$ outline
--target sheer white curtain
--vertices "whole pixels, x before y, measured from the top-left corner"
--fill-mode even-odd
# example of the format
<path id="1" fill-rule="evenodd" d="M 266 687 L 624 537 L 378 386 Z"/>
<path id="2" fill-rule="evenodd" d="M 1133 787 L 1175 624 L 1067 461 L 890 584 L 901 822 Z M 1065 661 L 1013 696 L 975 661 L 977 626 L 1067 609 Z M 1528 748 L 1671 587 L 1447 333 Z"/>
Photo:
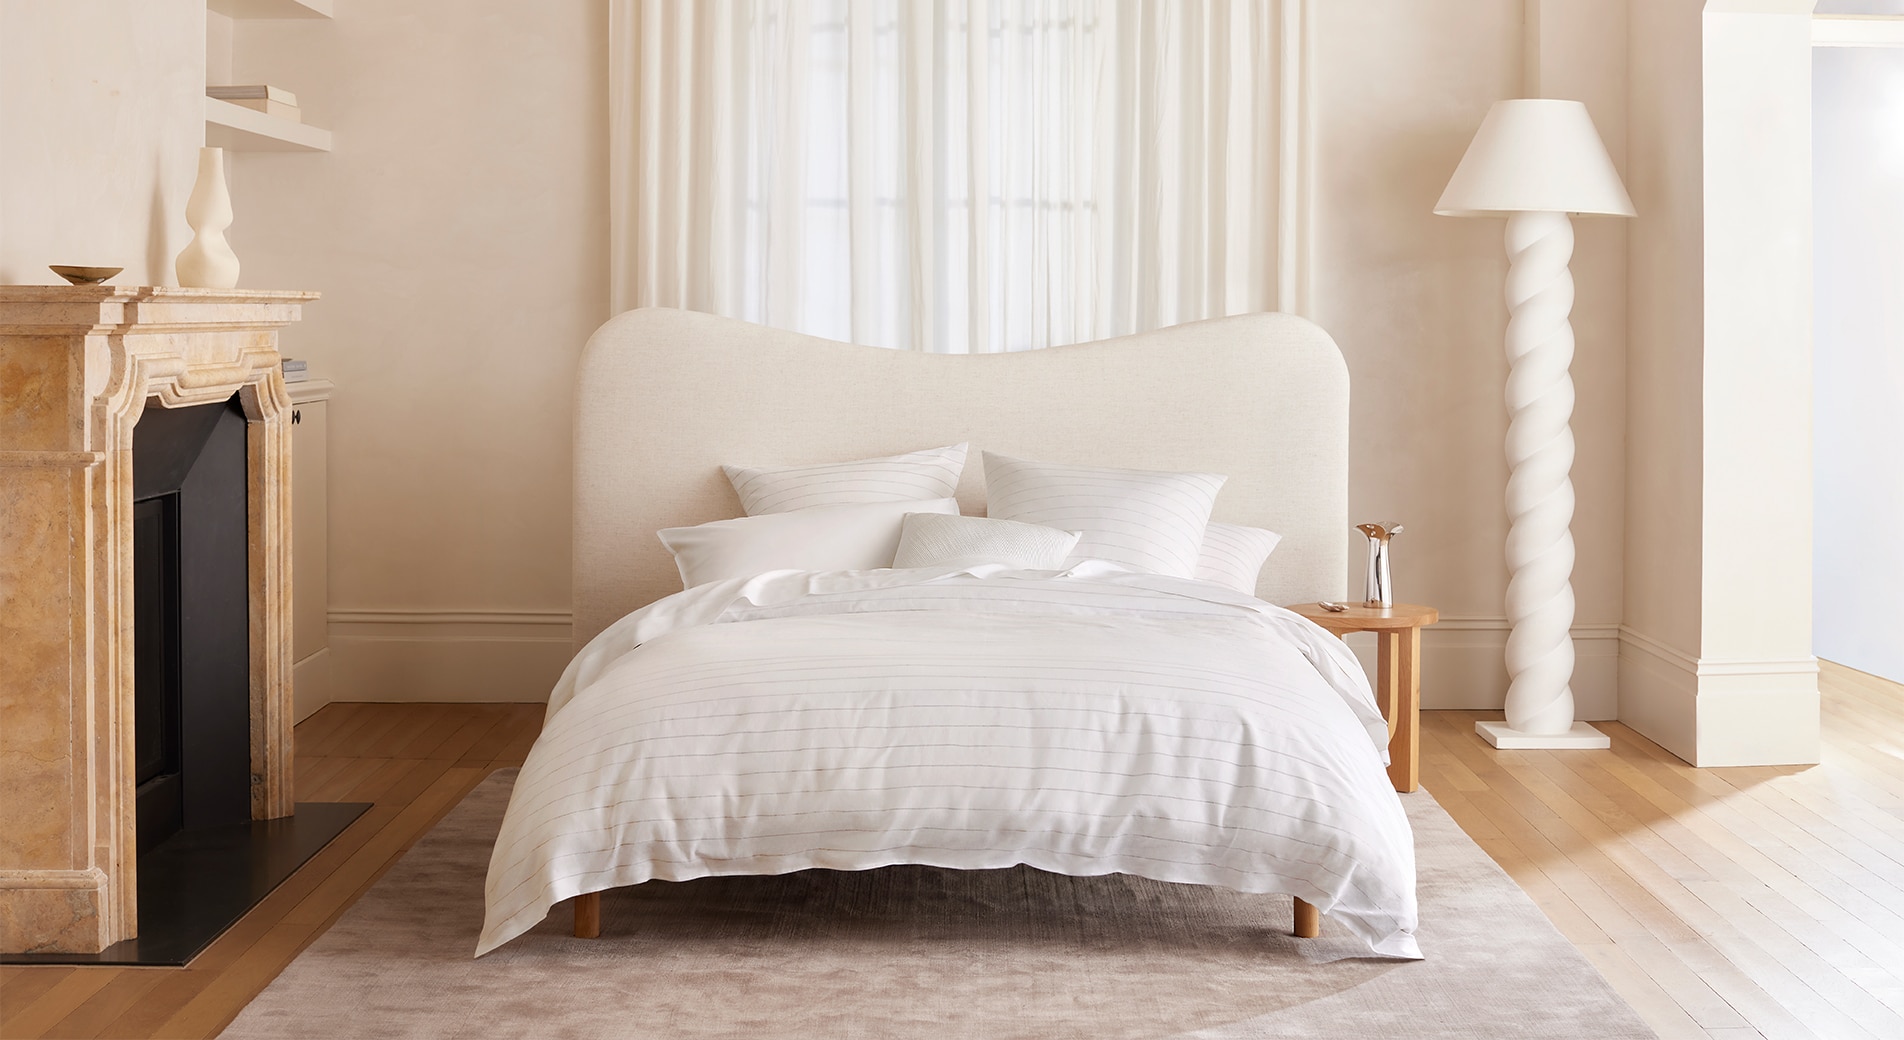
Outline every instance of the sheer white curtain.
<path id="1" fill-rule="evenodd" d="M 1253 0 L 611 0 L 611 283 L 616 309 L 653 305 L 693 308 L 852 342 L 942 352 L 1026 349 L 1101 338 L 1206 317 L 1274 308 L 1277 274 L 1277 4 Z"/>

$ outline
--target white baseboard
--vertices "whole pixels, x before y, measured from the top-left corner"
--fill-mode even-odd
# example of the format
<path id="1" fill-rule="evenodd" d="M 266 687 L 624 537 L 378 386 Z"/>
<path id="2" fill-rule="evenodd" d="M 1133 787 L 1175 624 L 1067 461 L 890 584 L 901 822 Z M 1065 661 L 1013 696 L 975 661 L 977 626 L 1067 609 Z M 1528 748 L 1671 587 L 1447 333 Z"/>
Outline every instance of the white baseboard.
<path id="1" fill-rule="evenodd" d="M 293 711 L 294 723 L 301 722 L 331 702 L 334 679 L 334 660 L 327 646 L 317 650 L 294 664 L 292 677 L 293 687 Z"/>
<path id="2" fill-rule="evenodd" d="M 331 668 L 329 701 L 544 701 L 571 655 L 571 622 L 567 611 L 438 611 L 346 609 L 329 613 Z M 1509 623 L 1502 617 L 1455 617 L 1423 630 L 1423 705 L 1429 709 L 1501 710 L 1508 683 L 1503 658 Z M 1577 718 L 1587 722 L 1618 718 L 1619 625 L 1592 624 L 1575 626 L 1576 668 L 1573 685 Z M 1349 641 L 1372 676 L 1375 658 L 1373 638 L 1352 636 Z"/>
<path id="3" fill-rule="evenodd" d="M 1704 767 L 1809 764 L 1820 761 L 1818 670 L 1816 659 L 1730 660 L 1699 659 L 1628 628 L 1620 629 L 1619 721 L 1694 765 Z"/>
<path id="4" fill-rule="evenodd" d="M 1659 643 L 1639 633 L 1623 628 L 1620 635 L 1618 720 L 1689 763 L 1696 759 L 1698 717 L 1697 712 L 1698 690 L 1697 659 Z"/>
<path id="5" fill-rule="evenodd" d="M 1815 764 L 1820 753 L 1816 659 L 1745 661 L 1700 660 L 1621 625 L 1587 624 L 1573 628 L 1577 660 L 1573 685 L 1577 720 L 1618 720 L 1696 766 Z M 299 721 L 331 701 L 544 701 L 571 656 L 571 623 L 568 611 L 440 611 L 359 609 L 330 612 L 330 645 L 294 667 L 295 712 Z M 1505 617 L 1452 617 L 1423 631 L 1422 705 L 1430 709 L 1500 710 L 1508 687 L 1502 656 L 1509 628 Z M 1350 637 L 1350 645 L 1372 673 L 1375 655 L 1372 637 Z"/>
<path id="6" fill-rule="evenodd" d="M 1510 627 L 1506 617 L 1450 617 L 1422 631 L 1422 702 L 1425 709 L 1503 710 L 1508 683 L 1503 654 Z M 1618 687 L 1619 626 L 1614 624 L 1580 624 L 1572 628 L 1577 660 L 1572 684 L 1576 720 L 1601 721 L 1618 718 Z M 1373 678 L 1375 662 L 1374 636 L 1350 636 L 1349 643 Z"/>
<path id="7" fill-rule="evenodd" d="M 440 702 L 445 701 L 508 702 L 543 702 L 572 655 L 569 611 L 444 611 L 351 609 L 330 611 L 330 648 L 335 658 L 332 700 L 344 701 Z"/>

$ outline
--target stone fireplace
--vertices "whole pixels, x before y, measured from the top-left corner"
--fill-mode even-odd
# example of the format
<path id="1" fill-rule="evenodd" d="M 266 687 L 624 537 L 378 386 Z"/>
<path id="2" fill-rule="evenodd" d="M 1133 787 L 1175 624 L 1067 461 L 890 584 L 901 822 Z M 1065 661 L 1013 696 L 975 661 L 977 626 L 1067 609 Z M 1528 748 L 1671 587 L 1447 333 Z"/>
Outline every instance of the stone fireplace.
<path id="1" fill-rule="evenodd" d="M 235 727 L 248 747 L 224 810 L 263 821 L 291 815 L 290 404 L 279 371 L 276 330 L 297 319 L 312 293 L 158 288 L 0 286 L 0 806 L 0 952 L 98 952 L 137 933 L 138 814 L 134 803 L 142 764 L 136 722 L 135 536 L 155 524 L 150 510 L 135 510 L 134 430 L 153 409 L 211 408 L 207 423 L 243 440 L 243 590 L 223 594 L 226 613 L 240 612 L 248 669 L 220 680 L 244 709 L 241 723 L 228 710 L 214 726 Z"/>

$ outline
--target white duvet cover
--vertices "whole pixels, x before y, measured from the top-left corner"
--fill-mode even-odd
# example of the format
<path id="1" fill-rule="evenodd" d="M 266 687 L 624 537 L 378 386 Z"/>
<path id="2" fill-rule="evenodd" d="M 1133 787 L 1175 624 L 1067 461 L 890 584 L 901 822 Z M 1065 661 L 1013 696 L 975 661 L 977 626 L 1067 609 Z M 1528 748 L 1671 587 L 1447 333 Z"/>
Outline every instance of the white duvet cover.
<path id="1" fill-rule="evenodd" d="M 537 925 L 555 902 L 584 893 L 662 879 L 914 863 L 973 869 L 1026 865 L 1071 875 L 1118 873 L 1304 898 L 1384 955 L 1418 958 L 1412 831 L 1385 773 L 1387 731 L 1356 658 L 1337 640 L 1296 615 L 1211 583 L 1136 574 L 1089 562 L 1062 574 L 982 568 L 966 571 L 779 572 L 696 587 L 654 603 L 608 628 L 577 655 L 552 695 L 545 729 L 523 765 L 492 856 L 478 957 Z"/>

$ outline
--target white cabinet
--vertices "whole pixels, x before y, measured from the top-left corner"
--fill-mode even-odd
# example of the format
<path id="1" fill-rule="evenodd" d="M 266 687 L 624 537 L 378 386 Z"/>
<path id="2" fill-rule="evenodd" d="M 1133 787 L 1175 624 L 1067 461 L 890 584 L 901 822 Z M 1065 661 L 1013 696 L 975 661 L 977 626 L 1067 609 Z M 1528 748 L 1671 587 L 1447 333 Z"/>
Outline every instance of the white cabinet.
<path id="1" fill-rule="evenodd" d="M 332 663 L 328 645 L 328 403 L 335 386 L 326 380 L 307 380 L 286 386 L 293 405 L 292 501 L 293 697 L 295 720 L 301 721 L 332 700 Z"/>

